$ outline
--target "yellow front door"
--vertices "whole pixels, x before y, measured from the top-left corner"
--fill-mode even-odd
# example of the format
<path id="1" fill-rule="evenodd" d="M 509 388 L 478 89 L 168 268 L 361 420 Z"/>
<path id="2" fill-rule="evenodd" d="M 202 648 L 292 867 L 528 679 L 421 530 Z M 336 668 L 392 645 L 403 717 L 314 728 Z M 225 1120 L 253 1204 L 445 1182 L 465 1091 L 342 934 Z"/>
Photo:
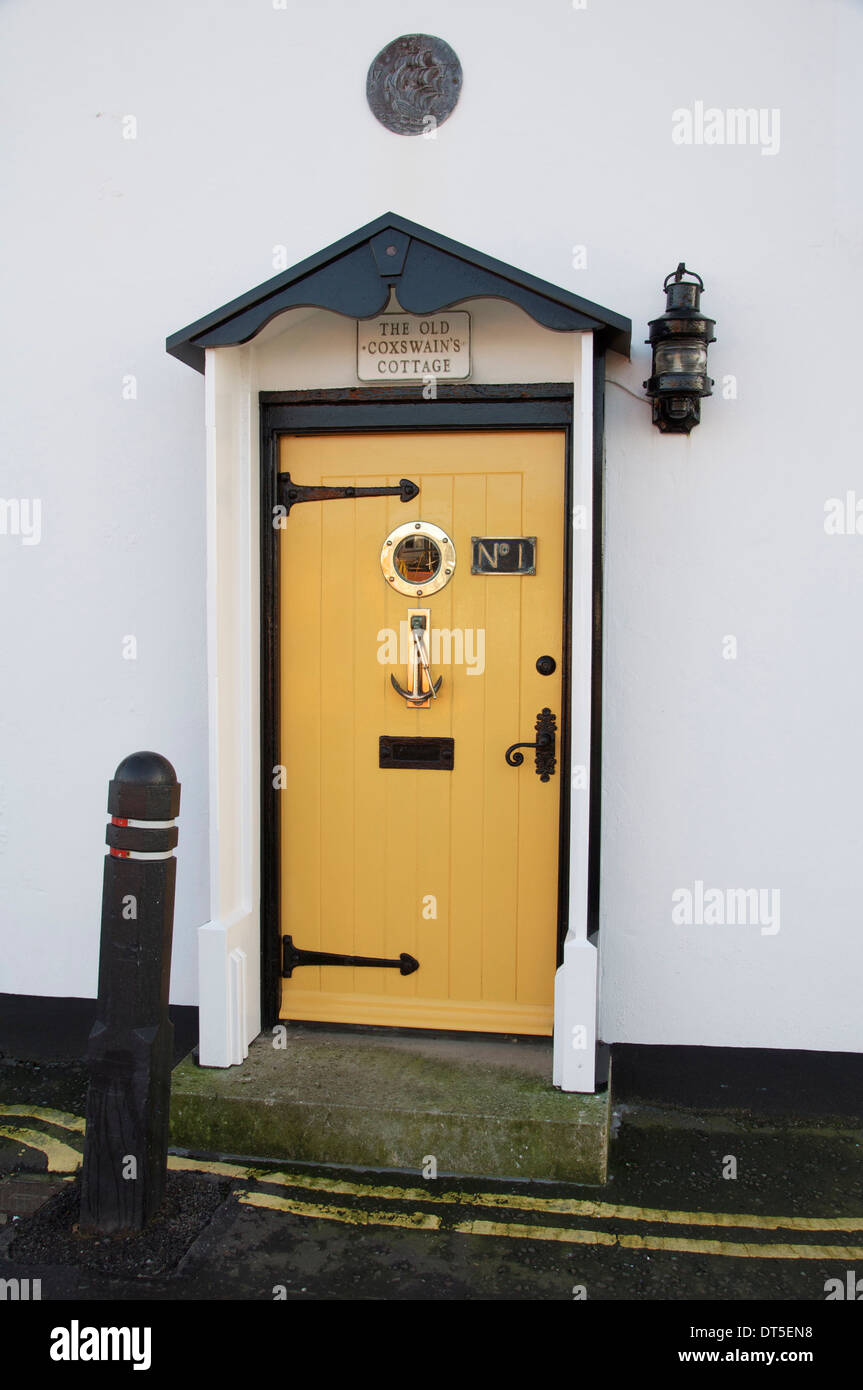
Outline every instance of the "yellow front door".
<path id="1" fill-rule="evenodd" d="M 408 974 L 386 966 L 298 964 L 283 981 L 281 1016 L 286 1019 L 550 1035 L 556 954 L 558 871 L 565 452 L 562 430 L 282 436 L 279 469 L 302 485 L 377 487 L 411 479 L 421 490 L 408 504 L 393 496 L 311 501 L 293 507 L 279 532 L 281 585 L 281 931 L 298 951 L 398 960 L 405 953 L 420 964 Z M 511 744 L 536 740 L 536 716 L 546 707 L 557 717 L 557 765 L 544 782 L 529 748 L 519 768 L 504 760 Z M 393 571 L 401 593 L 384 572 L 388 536 L 407 523 L 417 529 Z M 426 522 L 453 548 L 438 544 L 438 590 L 429 595 L 435 552 L 423 548 Z M 505 572 L 520 563 L 529 570 L 533 536 L 536 573 Z M 536 667 L 540 657 L 551 657 L 556 669 L 544 676 Z M 421 614 L 419 632 L 410 626 L 410 614 Z M 416 737 L 453 742 L 415 745 Z"/>

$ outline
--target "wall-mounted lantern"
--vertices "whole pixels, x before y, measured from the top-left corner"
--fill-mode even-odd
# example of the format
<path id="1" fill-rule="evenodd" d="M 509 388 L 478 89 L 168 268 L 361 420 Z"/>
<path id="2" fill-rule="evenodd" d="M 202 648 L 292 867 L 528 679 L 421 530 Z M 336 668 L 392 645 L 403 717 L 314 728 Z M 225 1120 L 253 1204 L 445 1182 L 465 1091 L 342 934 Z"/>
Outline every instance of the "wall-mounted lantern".
<path id="1" fill-rule="evenodd" d="M 702 279 L 681 262 L 675 271 L 667 276 L 663 286 L 667 299 L 666 312 L 649 323 L 650 335 L 648 340 L 653 350 L 652 376 L 642 385 L 653 402 L 653 422 L 661 431 L 689 433 L 700 420 L 700 398 L 711 394 L 713 382 L 707 375 L 708 344 L 715 341 L 713 334 L 715 321 L 703 316 L 700 306 L 700 297 L 704 287 Z M 691 281 L 682 280 L 684 275 L 693 276 Z"/>

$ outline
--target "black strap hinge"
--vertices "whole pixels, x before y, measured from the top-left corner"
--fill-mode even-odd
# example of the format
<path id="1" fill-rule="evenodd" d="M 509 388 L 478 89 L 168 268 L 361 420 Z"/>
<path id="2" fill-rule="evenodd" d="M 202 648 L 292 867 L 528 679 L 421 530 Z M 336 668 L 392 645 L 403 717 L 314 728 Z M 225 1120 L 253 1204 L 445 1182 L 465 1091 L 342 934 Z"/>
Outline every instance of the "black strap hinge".
<path id="1" fill-rule="evenodd" d="M 397 486 L 366 487 L 358 486 L 332 487 L 299 484 L 292 480 L 289 472 L 278 473 L 278 500 L 289 516 L 292 505 L 311 501 L 366 497 L 398 496 L 403 503 L 409 502 L 419 494 L 419 486 L 413 482 L 403 478 Z"/>
<path id="2" fill-rule="evenodd" d="M 284 936 L 283 941 L 282 975 L 289 978 L 296 967 L 306 965 L 339 965 L 343 966 L 397 968 L 403 976 L 408 975 L 419 969 L 419 962 L 407 953 L 401 953 L 398 959 L 388 959 L 364 957 L 316 951 L 310 951 L 295 947 L 291 936 Z"/>

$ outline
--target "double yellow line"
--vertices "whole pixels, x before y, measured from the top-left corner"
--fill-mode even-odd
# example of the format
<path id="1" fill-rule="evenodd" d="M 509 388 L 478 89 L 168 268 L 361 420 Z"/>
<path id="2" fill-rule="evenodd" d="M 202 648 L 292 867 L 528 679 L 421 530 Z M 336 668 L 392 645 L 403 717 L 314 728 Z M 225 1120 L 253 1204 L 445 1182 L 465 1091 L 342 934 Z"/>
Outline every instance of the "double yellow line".
<path id="1" fill-rule="evenodd" d="M 547 1198 L 517 1193 L 438 1193 L 424 1188 L 374 1185 L 322 1176 L 276 1172 L 250 1165 L 168 1156 L 169 1170 L 213 1173 L 247 1184 L 234 1191 L 237 1199 L 243 1205 L 341 1224 L 429 1231 L 592 1246 L 757 1259 L 862 1261 L 863 1245 L 761 1242 L 606 1230 L 598 1226 L 584 1227 L 552 1224 L 556 1216 L 601 1222 L 713 1228 L 739 1232 L 840 1233 L 863 1236 L 863 1216 L 824 1218 L 689 1211 L 616 1204 L 592 1199 Z M 49 1171 L 71 1173 L 81 1165 L 81 1151 L 20 1121 L 41 1121 L 73 1133 L 84 1134 L 84 1119 L 48 1108 L 0 1105 L 0 1133 L 45 1152 Z M 508 1213 L 546 1218 L 543 1222 L 492 1219 L 473 1215 L 477 1208 L 493 1213 Z M 469 1219 L 458 1219 L 457 1208 L 470 1209 Z M 399 1209 L 419 1203 L 419 1210 Z M 290 1196 L 272 1189 L 290 1189 Z M 356 1205 L 356 1201 L 386 1205 Z M 295 1193 L 319 1198 L 310 1201 Z"/>
<path id="2" fill-rule="evenodd" d="M 85 1124 L 84 1118 L 46 1107 L 26 1107 L 14 1104 L 0 1104 L 0 1135 L 18 1142 L 44 1154 L 48 1173 L 72 1174 L 81 1166 L 82 1156 L 80 1150 L 43 1131 L 20 1121 L 42 1121 L 67 1132 L 84 1134 Z"/>
<path id="3" fill-rule="evenodd" d="M 475 1218 L 445 1222 L 436 1212 L 369 1209 L 307 1201 L 266 1191 L 245 1189 L 237 1194 L 239 1201 L 247 1205 L 348 1224 L 449 1231 L 459 1234 L 642 1250 L 758 1259 L 863 1260 L 863 1246 L 737 1241 L 607 1231 L 602 1229 Z M 564 1215 L 622 1222 L 735 1228 L 739 1230 L 844 1231 L 863 1234 L 863 1218 L 801 1218 L 680 1211 L 617 1205 L 603 1202 L 534 1197 L 500 1193 L 432 1193 L 419 1189 L 407 1189 L 258 1172 L 257 1181 L 337 1197 L 350 1196 L 378 1201 L 407 1203 L 420 1202 L 426 1206 L 466 1206 L 554 1216 Z"/>
<path id="4" fill-rule="evenodd" d="M 569 1216 L 619 1222 L 724 1228 L 740 1231 L 839 1232 L 863 1234 L 863 1217 L 816 1218 L 674 1210 L 615 1204 L 594 1200 L 534 1197 L 515 1193 L 437 1193 L 423 1189 L 365 1184 L 321 1176 L 297 1175 L 171 1156 L 168 1166 L 254 1180 L 255 1186 L 235 1191 L 236 1199 L 244 1205 L 350 1225 L 395 1228 L 631 1249 L 758 1259 L 863 1260 L 863 1245 L 729 1241 L 723 1239 L 616 1232 L 601 1229 L 486 1219 L 448 1220 L 436 1211 L 370 1208 L 325 1201 L 311 1201 L 265 1189 L 280 1188 L 337 1199 L 346 1197 L 381 1203 L 420 1204 L 427 1208 L 477 1208 L 549 1216 Z"/>

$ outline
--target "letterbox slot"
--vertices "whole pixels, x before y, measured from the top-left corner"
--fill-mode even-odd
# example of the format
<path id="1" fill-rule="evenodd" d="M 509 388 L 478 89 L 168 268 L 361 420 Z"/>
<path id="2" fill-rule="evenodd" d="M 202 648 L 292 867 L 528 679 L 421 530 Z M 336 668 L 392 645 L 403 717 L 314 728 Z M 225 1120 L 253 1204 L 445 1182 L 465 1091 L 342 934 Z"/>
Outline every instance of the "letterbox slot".
<path id="1" fill-rule="evenodd" d="M 383 736 L 379 737 L 379 767 L 430 770 L 453 770 L 454 760 L 454 739 L 450 737 L 412 736 Z"/>

